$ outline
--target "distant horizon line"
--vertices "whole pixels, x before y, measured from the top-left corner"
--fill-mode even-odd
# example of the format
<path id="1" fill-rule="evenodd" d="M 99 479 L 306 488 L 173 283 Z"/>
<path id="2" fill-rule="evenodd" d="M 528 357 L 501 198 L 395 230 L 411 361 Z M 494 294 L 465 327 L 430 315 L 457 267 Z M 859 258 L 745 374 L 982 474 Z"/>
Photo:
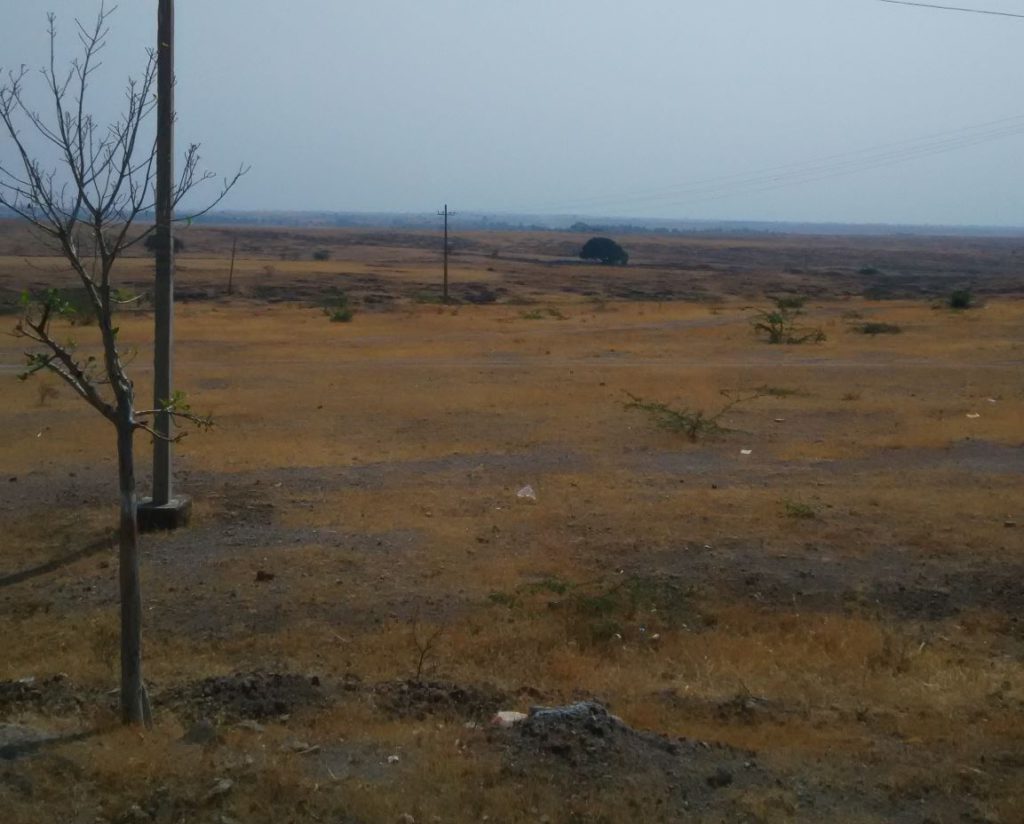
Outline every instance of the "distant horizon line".
<path id="1" fill-rule="evenodd" d="M 483 223 L 492 220 L 506 223 L 530 221 L 536 223 L 562 224 L 583 223 L 608 224 L 608 228 L 668 229 L 694 227 L 703 227 L 710 230 L 717 226 L 739 229 L 746 227 L 798 227 L 837 228 L 851 230 L 884 230 L 888 233 L 915 230 L 934 232 L 992 233 L 1006 232 L 1012 235 L 1024 234 L 1024 224 L 946 223 L 872 221 L 733 218 L 677 218 L 622 216 L 572 212 L 554 213 L 532 212 L 505 212 L 493 210 L 463 209 L 452 220 L 457 229 L 459 222 Z M 220 209 L 203 217 L 200 222 L 209 225 L 215 223 L 218 216 L 249 216 L 336 217 L 357 219 L 380 218 L 415 220 L 421 223 L 433 224 L 437 219 L 435 210 L 288 209 L 265 208 Z M 565 230 L 566 226 L 553 230 Z"/>
<path id="2" fill-rule="evenodd" d="M 554 231 L 565 231 L 575 224 L 594 224 L 592 228 L 680 231 L 700 227 L 706 231 L 713 231 L 715 227 L 734 229 L 802 227 L 819 229 L 843 229 L 859 234 L 874 230 L 883 230 L 887 233 L 902 233 L 917 229 L 928 233 L 945 232 L 974 234 L 1006 232 L 1014 236 L 1024 233 L 1024 224 L 945 223 L 872 221 L 736 218 L 676 218 L 623 216 L 573 212 L 521 212 L 473 209 L 462 209 L 453 220 L 455 227 L 460 223 L 484 224 L 493 221 L 500 224 L 494 228 L 524 228 L 524 222 Z M 435 210 L 292 209 L 282 208 L 234 208 L 211 211 L 189 223 L 215 225 L 219 219 L 241 224 L 247 218 L 258 218 L 266 226 L 267 219 L 292 218 L 282 225 L 298 226 L 303 218 L 328 218 L 358 220 L 354 227 L 398 228 L 394 221 L 405 221 L 405 228 L 432 224 L 437 220 Z M 0 219 L 19 220 L 18 214 L 0 206 Z M 389 224 L 374 223 L 372 219 L 389 219 Z M 179 209 L 180 214 L 187 213 L 188 209 Z M 139 217 L 151 217 L 150 212 Z"/>

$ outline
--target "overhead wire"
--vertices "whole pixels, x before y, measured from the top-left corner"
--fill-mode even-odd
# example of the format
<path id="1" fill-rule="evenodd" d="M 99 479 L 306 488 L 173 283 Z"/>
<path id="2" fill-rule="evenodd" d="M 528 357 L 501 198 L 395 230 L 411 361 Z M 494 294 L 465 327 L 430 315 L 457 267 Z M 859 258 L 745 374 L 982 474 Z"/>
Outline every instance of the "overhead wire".
<path id="1" fill-rule="evenodd" d="M 673 205 L 701 202 L 766 191 L 880 168 L 911 160 L 957 150 L 1024 133 L 1024 114 L 914 139 L 888 143 L 869 148 L 825 156 L 814 160 L 779 165 L 753 172 L 731 174 L 630 193 L 610 194 L 538 206 L 539 211 L 566 210 L 648 204 Z"/>
<path id="2" fill-rule="evenodd" d="M 912 2 L 912 0 L 879 0 L 886 3 L 924 8 L 969 13 L 1024 19 L 1024 14 L 1021 14 L 991 10 L 957 7 L 926 3 L 918 2 Z"/>

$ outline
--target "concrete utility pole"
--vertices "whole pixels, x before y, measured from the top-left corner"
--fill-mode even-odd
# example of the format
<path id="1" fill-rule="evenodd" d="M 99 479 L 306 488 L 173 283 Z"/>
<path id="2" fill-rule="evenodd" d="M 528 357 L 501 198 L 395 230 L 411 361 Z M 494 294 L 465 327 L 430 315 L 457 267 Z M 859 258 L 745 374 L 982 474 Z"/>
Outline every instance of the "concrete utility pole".
<path id="1" fill-rule="evenodd" d="M 443 264 L 443 301 L 446 305 L 449 301 L 448 276 L 448 262 L 449 254 L 448 231 L 448 220 L 450 216 L 454 216 L 457 213 L 448 211 L 448 205 L 446 203 L 443 210 L 436 213 L 444 218 L 444 241 Z"/>
<path id="2" fill-rule="evenodd" d="M 156 207 L 156 272 L 154 292 L 155 324 L 154 357 L 154 409 L 166 405 L 173 395 L 172 368 L 174 281 L 175 264 L 173 243 L 174 154 L 174 0 L 159 0 L 158 13 L 157 86 Z M 166 412 L 155 415 L 154 429 L 161 436 L 154 438 L 153 463 L 153 499 L 144 499 L 139 506 L 139 525 L 142 530 L 173 529 L 187 522 L 191 512 L 191 500 L 184 496 L 175 497 L 172 493 L 172 467 L 171 458 L 172 416 Z"/>

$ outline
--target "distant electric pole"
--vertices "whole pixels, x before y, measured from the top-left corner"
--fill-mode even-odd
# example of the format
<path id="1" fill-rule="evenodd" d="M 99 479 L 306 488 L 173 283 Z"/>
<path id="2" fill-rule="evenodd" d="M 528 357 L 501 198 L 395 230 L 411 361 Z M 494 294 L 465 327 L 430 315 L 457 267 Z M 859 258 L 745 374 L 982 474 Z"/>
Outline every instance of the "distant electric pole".
<path id="1" fill-rule="evenodd" d="M 449 290 L 448 285 L 449 281 L 448 272 L 449 245 L 448 240 L 448 219 L 457 213 L 448 211 L 448 205 L 446 203 L 443 210 L 436 213 L 444 218 L 444 239 L 443 262 L 443 302 L 447 304 L 449 301 Z"/>
<path id="2" fill-rule="evenodd" d="M 235 262 L 237 247 L 237 234 L 233 238 L 230 266 L 227 291 L 228 296 L 232 295 L 233 279 L 233 275 L 235 267 Z"/>

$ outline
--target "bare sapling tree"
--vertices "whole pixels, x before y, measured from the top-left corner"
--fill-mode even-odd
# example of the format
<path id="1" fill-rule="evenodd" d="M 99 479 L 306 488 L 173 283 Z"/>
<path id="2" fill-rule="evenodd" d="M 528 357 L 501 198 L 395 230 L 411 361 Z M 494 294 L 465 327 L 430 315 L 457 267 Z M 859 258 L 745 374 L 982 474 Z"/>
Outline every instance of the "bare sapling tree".
<path id="1" fill-rule="evenodd" d="M 89 111 L 90 86 L 109 35 L 108 19 L 114 9 L 101 4 L 93 25 L 76 22 L 80 51 L 67 68 L 58 68 L 56 17 L 49 14 L 49 62 L 38 74 L 45 89 L 41 108 L 31 103 L 27 85 L 37 76 L 24 68 L 6 73 L 0 84 L 0 135 L 9 142 L 13 161 L 5 164 L 0 154 L 0 203 L 27 222 L 65 259 L 84 293 L 87 310 L 94 316 L 99 340 L 95 355 L 82 353 L 65 330 L 74 305 L 57 289 L 22 297 L 23 311 L 14 333 L 30 342 L 23 379 L 40 372 L 52 372 L 115 427 L 120 503 L 119 542 L 119 573 L 121 620 L 121 712 L 124 723 L 151 725 L 150 707 L 142 676 L 141 635 L 141 602 L 134 445 L 137 430 L 159 437 L 151 422 L 159 412 L 206 427 L 211 421 L 192 412 L 179 392 L 159 403 L 157 409 L 139 409 L 119 341 L 114 311 L 127 299 L 114 283 L 115 265 L 125 251 L 153 233 L 151 218 L 154 202 L 156 151 L 151 119 L 155 106 L 156 53 L 150 49 L 142 76 L 128 81 L 123 113 L 111 123 L 101 123 Z M 175 205 L 213 174 L 199 171 L 198 145 L 189 146 L 173 197 Z M 180 219 L 192 219 L 217 205 L 246 170 L 240 168 L 220 189 L 206 208 Z"/>

